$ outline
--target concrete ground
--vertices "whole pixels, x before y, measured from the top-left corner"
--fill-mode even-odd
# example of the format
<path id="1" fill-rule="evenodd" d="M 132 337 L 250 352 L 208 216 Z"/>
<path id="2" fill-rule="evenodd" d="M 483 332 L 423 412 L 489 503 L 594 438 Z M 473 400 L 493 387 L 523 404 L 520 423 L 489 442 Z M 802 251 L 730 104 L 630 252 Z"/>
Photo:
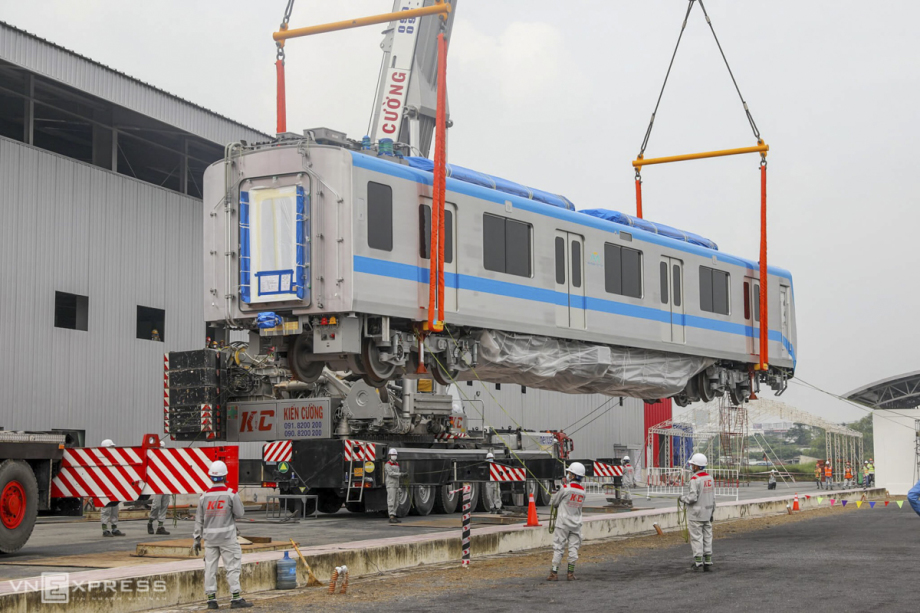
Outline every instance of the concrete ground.
<path id="1" fill-rule="evenodd" d="M 689 570 L 690 550 L 677 533 L 584 545 L 577 568 L 578 582 L 545 582 L 551 553 L 546 551 L 474 561 L 472 570 L 446 567 L 388 574 L 382 577 L 354 580 L 347 595 L 328 596 L 323 588 L 303 589 L 286 596 L 256 597 L 257 610 L 277 613 L 307 609 L 330 611 L 397 611 L 407 613 L 445 610 L 526 612 L 589 611 L 662 611 L 697 610 L 712 613 L 735 611 L 917 611 L 913 558 L 920 545 L 920 520 L 907 505 L 857 509 L 852 503 L 845 509 L 828 507 L 789 517 L 784 515 L 717 525 L 714 549 L 716 568 L 713 573 L 694 573 Z"/>
<path id="2" fill-rule="evenodd" d="M 172 534 L 168 536 L 151 536 L 146 533 L 146 520 L 124 520 L 119 523 L 119 529 L 126 533 L 126 537 L 102 538 L 100 523 L 73 518 L 41 518 L 26 546 L 15 554 L 0 555 L 0 580 L 33 577 L 47 571 L 74 572 L 100 566 L 60 566 L 61 560 L 55 560 L 53 565 L 41 565 L 42 561 L 69 556 L 133 552 L 138 543 L 153 542 L 162 539 L 191 538 L 194 526 L 193 520 L 169 521 L 166 527 Z M 293 523 L 265 522 L 263 512 L 247 512 L 247 521 L 240 525 L 242 535 L 266 536 L 285 541 L 292 538 L 304 547 L 387 537 L 443 531 L 459 525 L 459 514 L 421 517 L 410 516 L 403 519 L 403 525 L 390 526 L 386 519 L 373 514 L 354 515 L 343 509 L 339 513 Z M 784 497 L 801 488 L 800 494 L 816 494 L 814 482 L 786 488 L 781 483 L 776 491 L 767 492 L 765 484 L 759 483 L 740 488 L 741 500 L 775 495 Z M 674 507 L 674 498 L 642 498 L 641 490 L 634 492 L 636 509 Z M 589 494 L 586 506 L 602 506 L 607 504 L 604 494 Z M 541 509 L 541 516 L 545 516 L 545 509 Z M 100 560 L 94 555 L 96 564 Z"/>

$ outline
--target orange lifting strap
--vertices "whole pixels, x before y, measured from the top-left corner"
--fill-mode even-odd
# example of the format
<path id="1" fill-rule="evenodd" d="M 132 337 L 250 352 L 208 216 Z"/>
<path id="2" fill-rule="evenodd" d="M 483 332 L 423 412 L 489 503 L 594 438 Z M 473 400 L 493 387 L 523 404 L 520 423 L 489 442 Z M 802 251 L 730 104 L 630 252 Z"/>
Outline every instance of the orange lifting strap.
<path id="1" fill-rule="evenodd" d="M 417 17 L 439 15 L 442 29 L 438 37 L 438 53 L 434 166 L 429 291 L 429 301 L 427 330 L 443 330 L 444 314 L 444 213 L 446 187 L 446 67 L 447 43 L 443 27 L 452 6 L 443 0 L 435 0 L 434 4 L 429 6 L 290 30 L 288 26 L 294 0 L 289 0 L 279 31 L 273 34 L 277 49 L 276 69 L 277 85 L 277 133 L 286 132 L 285 76 L 284 71 L 284 43 L 288 39 Z"/>
<path id="2" fill-rule="evenodd" d="M 428 330 L 436 331 L 443 329 L 444 315 L 444 214 L 446 190 L 446 77 L 447 41 L 443 31 L 438 34 L 438 52 L 434 167 L 433 192 L 429 288 Z"/>
<path id="3" fill-rule="evenodd" d="M 637 158 L 632 163 L 635 170 L 636 200 L 636 216 L 643 219 L 642 186 L 641 170 L 643 166 L 673 162 L 751 153 L 759 153 L 761 157 L 761 226 L 759 267 L 760 271 L 760 359 L 754 370 L 767 371 L 769 367 L 768 287 L 767 248 L 767 205 L 766 196 L 767 166 L 766 157 L 769 147 L 763 140 L 732 72 L 702 0 L 689 0 L 688 6 L 664 81 Z M 757 146 L 647 159 L 644 155 L 669 75 L 689 16 L 695 2 L 699 3 L 743 106 L 747 118 L 757 141 Z"/>

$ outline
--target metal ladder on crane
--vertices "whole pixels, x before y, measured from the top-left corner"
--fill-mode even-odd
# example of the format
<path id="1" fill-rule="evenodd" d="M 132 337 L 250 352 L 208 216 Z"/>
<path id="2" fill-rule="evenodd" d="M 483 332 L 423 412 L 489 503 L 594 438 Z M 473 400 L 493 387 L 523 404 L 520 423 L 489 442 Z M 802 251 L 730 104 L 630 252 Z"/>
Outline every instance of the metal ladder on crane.
<path id="1" fill-rule="evenodd" d="M 364 474 L 363 461 L 359 461 L 362 472 L 361 479 L 355 480 L 355 460 L 353 454 L 348 463 L 348 482 L 346 492 L 346 503 L 359 503 L 363 502 L 364 483 L 365 483 Z"/>

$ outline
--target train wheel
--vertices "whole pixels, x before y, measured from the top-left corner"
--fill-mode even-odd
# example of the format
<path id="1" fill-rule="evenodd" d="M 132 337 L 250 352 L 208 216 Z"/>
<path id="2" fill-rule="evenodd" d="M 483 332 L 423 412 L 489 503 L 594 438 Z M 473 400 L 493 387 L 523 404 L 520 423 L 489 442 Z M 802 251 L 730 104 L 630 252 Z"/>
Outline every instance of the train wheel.
<path id="1" fill-rule="evenodd" d="M 459 369 L 450 369 L 443 366 L 443 357 L 438 360 L 432 359 L 432 363 L 429 369 L 434 380 L 439 384 L 447 386 L 452 384 L 459 373 Z"/>
<path id="2" fill-rule="evenodd" d="M 704 402 L 709 402 L 713 400 L 715 396 L 715 392 L 712 387 L 711 382 L 707 376 L 705 370 L 698 375 L 698 384 L 700 399 Z"/>
<path id="3" fill-rule="evenodd" d="M 745 398 L 743 391 L 740 386 L 736 385 L 729 386 L 729 398 L 733 405 L 738 406 L 743 405 Z"/>
<path id="4" fill-rule="evenodd" d="M 22 548 L 28 540 L 33 530 L 37 516 L 38 488 L 34 474 L 30 466 L 25 462 L 17 460 L 5 460 L 0 465 L 0 553 L 13 553 Z"/>
<path id="5" fill-rule="evenodd" d="M 426 516 L 430 514 L 434 506 L 435 498 L 435 487 L 431 486 L 413 486 L 412 491 L 412 507 L 410 511 L 412 515 Z"/>
<path id="6" fill-rule="evenodd" d="M 312 332 L 306 332 L 295 337 L 289 342 L 288 349 L 288 365 L 295 379 L 307 383 L 312 383 L 316 382 L 324 370 L 325 362 L 321 361 L 312 361 L 305 357 L 313 353 L 313 349 Z"/>
<path id="7" fill-rule="evenodd" d="M 365 339 L 362 351 L 362 362 L 366 370 L 364 381 L 373 387 L 379 388 L 385 386 L 386 382 L 395 375 L 396 365 L 387 363 L 380 360 L 378 347 L 371 339 Z"/>
<path id="8" fill-rule="evenodd" d="M 434 505 L 433 509 L 435 513 L 442 514 L 451 514 L 457 511 L 462 494 L 453 490 L 459 489 L 459 484 L 449 483 L 448 484 L 436 487 Z"/>

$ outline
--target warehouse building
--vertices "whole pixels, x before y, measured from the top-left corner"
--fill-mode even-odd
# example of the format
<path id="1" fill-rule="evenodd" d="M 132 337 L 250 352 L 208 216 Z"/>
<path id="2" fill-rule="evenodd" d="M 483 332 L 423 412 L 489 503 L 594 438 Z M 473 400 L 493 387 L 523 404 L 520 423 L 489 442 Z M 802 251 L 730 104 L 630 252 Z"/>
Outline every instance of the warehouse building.
<path id="1" fill-rule="evenodd" d="M 271 137 L 18 29 L 0 22 L 0 244 L 0 385 L 4 391 L 0 428 L 22 430 L 74 429 L 86 431 L 85 445 L 97 445 L 106 437 L 121 445 L 138 444 L 144 432 L 161 432 L 162 362 L 164 352 L 202 348 L 206 337 L 201 300 L 202 270 L 202 175 L 206 166 L 223 157 L 225 144 L 237 141 L 261 142 Z M 647 428 L 671 416 L 650 418 L 641 401 L 594 395 L 567 395 L 507 385 L 477 384 L 463 387 L 472 420 L 498 427 L 563 430 L 572 435 L 577 457 L 639 456 Z M 255 445 L 246 445 L 245 456 L 258 452 Z"/>
<path id="2" fill-rule="evenodd" d="M 119 444 L 139 444 L 143 433 L 163 431 L 160 417 L 163 352 L 203 347 L 206 335 L 201 304 L 202 263 L 201 192 L 203 169 L 223 156 L 224 145 L 237 140 L 262 141 L 268 136 L 0 22 L 0 287 L 0 386 L 4 391 L 0 428 L 42 430 L 61 428 L 85 430 L 87 445 L 110 437 Z"/>

